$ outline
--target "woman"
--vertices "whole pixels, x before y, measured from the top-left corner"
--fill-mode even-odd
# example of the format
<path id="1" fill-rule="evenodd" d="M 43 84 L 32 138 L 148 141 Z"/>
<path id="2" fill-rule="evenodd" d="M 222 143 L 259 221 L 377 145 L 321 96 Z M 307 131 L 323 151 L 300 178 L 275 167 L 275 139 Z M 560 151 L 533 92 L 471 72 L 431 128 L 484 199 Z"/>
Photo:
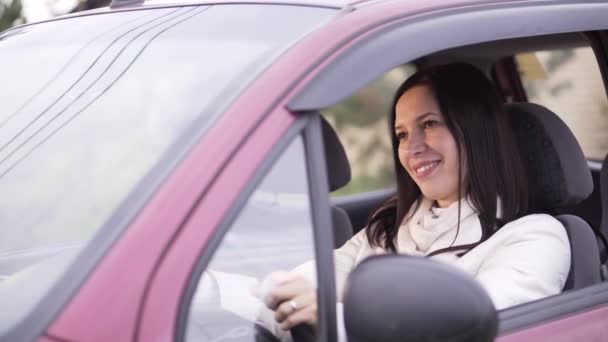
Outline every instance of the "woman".
<path id="1" fill-rule="evenodd" d="M 455 265 L 475 277 L 488 292 L 498 310 L 558 293 L 564 286 L 570 267 L 570 246 L 565 230 L 556 218 L 543 214 L 527 215 L 528 203 L 527 183 L 514 138 L 497 93 L 488 79 L 473 66 L 457 63 L 422 70 L 408 79 L 397 91 L 391 112 L 392 141 L 397 177 L 397 194 L 372 214 L 366 227 L 335 252 L 336 277 L 338 298 L 342 299 L 344 284 L 349 272 L 366 257 L 377 254 L 394 253 L 426 256 Z M 276 282 L 264 297 L 265 304 L 274 312 L 274 319 L 285 330 L 301 323 L 317 326 L 316 293 L 313 278 L 301 276 L 310 265 L 304 265 L 286 275 L 274 276 Z"/>

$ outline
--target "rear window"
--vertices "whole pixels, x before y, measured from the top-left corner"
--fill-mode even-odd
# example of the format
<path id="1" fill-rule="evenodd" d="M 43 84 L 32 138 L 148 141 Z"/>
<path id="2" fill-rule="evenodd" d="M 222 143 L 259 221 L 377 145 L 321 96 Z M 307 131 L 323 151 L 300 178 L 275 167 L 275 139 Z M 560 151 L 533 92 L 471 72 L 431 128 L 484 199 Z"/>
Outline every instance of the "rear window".
<path id="1" fill-rule="evenodd" d="M 516 56 L 516 60 L 524 87 L 529 101 L 543 105 L 555 112 L 569 127 L 577 139 L 587 159 L 602 161 L 608 152 L 608 103 L 600 71 L 594 54 L 590 46 L 571 49 L 549 50 L 530 53 L 523 53 Z"/>
<path id="2" fill-rule="evenodd" d="M 2 97 L 0 108 L 0 300 L 0 334 L 11 328 L 30 312 L 61 276 L 65 274 L 80 251 L 96 236 L 102 239 L 107 230 L 123 229 L 105 223 L 128 221 L 116 218 L 128 213 L 143 200 L 129 195 L 140 189 L 149 194 L 150 190 L 221 113 L 224 108 L 279 54 L 301 36 L 335 12 L 331 10 L 311 7 L 267 5 L 218 5 L 214 6 L 193 6 L 134 11 L 79 17 L 18 28 L 0 35 L 0 93 Z"/>

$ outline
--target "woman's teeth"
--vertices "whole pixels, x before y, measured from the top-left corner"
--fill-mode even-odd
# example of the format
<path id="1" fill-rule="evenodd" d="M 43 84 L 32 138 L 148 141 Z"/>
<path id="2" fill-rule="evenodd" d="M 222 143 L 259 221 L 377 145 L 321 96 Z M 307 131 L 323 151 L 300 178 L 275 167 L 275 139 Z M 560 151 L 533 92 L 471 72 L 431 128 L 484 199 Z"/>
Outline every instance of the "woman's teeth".
<path id="1" fill-rule="evenodd" d="M 430 163 L 420 167 L 416 169 L 415 170 L 417 174 L 420 174 L 425 172 L 439 164 L 439 162 L 437 161 Z"/>

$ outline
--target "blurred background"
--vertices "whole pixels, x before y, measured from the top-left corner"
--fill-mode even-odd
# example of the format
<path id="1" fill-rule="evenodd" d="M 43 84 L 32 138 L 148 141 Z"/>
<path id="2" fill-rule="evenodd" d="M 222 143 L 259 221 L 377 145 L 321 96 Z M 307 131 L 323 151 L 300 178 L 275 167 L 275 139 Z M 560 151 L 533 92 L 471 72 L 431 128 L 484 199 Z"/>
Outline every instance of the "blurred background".
<path id="1" fill-rule="evenodd" d="M 111 0 L 0 0 L 0 32 L 12 26 L 26 22 L 32 22 L 46 19 L 52 17 L 69 13 L 85 10 L 108 6 Z"/>

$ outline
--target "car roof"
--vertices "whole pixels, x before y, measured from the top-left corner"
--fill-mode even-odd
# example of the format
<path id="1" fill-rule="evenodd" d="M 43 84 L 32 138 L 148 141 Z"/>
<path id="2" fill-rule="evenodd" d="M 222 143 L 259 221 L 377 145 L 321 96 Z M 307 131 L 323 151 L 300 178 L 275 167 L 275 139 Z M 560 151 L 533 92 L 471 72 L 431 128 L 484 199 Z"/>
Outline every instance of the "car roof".
<path id="1" fill-rule="evenodd" d="M 325 7 L 340 8 L 366 3 L 372 3 L 385 1 L 387 0 L 262 0 L 264 1 L 256 0 L 237 0 L 239 1 L 231 0 L 146 0 L 138 2 L 132 5 L 128 5 L 129 1 L 124 1 L 128 4 L 124 6 L 120 5 L 121 0 L 113 0 L 113 5 L 110 6 L 116 8 L 130 6 L 128 7 L 151 6 L 177 4 L 212 4 L 239 3 L 260 3 L 294 5 L 305 5 Z"/>
<path id="2" fill-rule="evenodd" d="M 105 7 L 71 13 L 39 21 L 26 23 L 12 27 L 7 30 L 0 33 L 5 34 L 6 32 L 22 28 L 30 25 L 76 17 L 106 13 L 111 12 L 136 10 L 148 8 L 157 8 L 179 6 L 226 4 L 266 4 L 307 6 L 322 7 L 350 11 L 356 9 L 372 7 L 378 7 L 375 5 L 389 5 L 389 8 L 407 3 L 408 11 L 413 13 L 430 11 L 440 8 L 460 7 L 465 6 L 489 4 L 514 1 L 512 0 L 399 0 L 111 0 L 110 5 Z M 527 0 L 514 0 L 524 2 Z"/>
<path id="3" fill-rule="evenodd" d="M 133 8 L 151 6 L 176 5 L 209 4 L 244 3 L 256 3 L 294 5 L 304 5 L 326 7 L 336 8 L 357 7 L 361 7 L 374 5 L 382 3 L 394 2 L 408 2 L 412 5 L 420 4 L 420 7 L 425 7 L 426 0 L 138 0 L 112 0 L 112 4 L 109 8 Z M 500 2 L 500 0 L 474 0 L 470 3 L 491 3 Z M 462 1 L 443 0 L 443 4 L 448 5 L 452 2 L 462 4 Z"/>

